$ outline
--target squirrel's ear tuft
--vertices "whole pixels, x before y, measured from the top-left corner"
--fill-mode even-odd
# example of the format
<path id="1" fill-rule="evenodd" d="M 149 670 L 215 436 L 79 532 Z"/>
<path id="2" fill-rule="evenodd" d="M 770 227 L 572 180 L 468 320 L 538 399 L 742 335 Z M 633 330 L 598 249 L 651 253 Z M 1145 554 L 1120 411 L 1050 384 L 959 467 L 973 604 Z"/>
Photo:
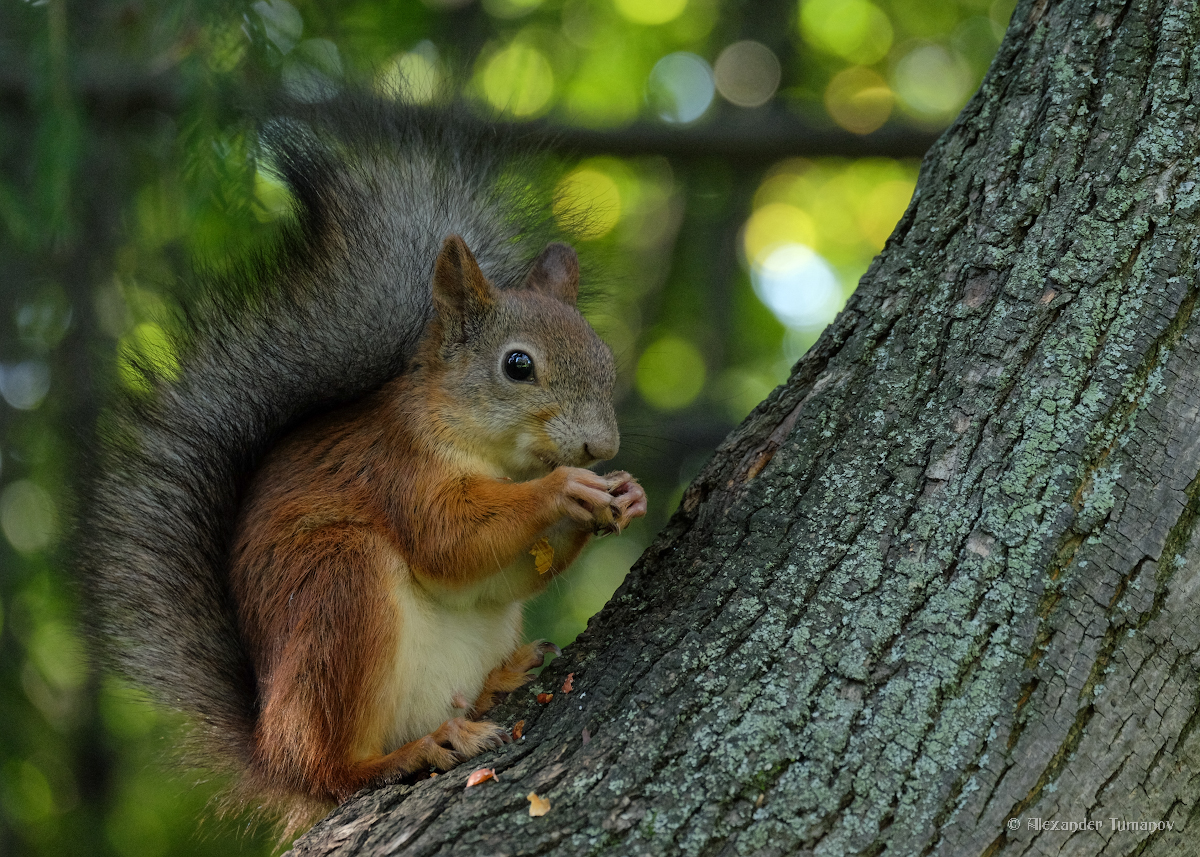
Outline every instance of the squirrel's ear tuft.
<path id="1" fill-rule="evenodd" d="M 463 238 L 455 233 L 445 239 L 436 261 L 432 284 L 433 301 L 437 315 L 442 320 L 446 336 L 462 340 L 467 320 L 478 317 L 493 305 L 495 298 L 493 287 L 487 280 Z"/>
<path id="2" fill-rule="evenodd" d="M 560 300 L 572 306 L 577 303 L 579 280 L 579 264 L 577 255 L 573 248 L 566 244 L 556 242 L 548 245 L 537 258 L 526 280 L 526 286 L 535 291 Z"/>

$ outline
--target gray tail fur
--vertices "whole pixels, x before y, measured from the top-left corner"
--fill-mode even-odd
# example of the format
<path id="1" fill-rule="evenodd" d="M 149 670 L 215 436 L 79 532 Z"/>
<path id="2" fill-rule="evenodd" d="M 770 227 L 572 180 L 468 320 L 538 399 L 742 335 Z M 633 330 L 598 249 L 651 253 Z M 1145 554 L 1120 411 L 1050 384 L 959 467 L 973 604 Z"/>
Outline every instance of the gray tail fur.
<path id="1" fill-rule="evenodd" d="M 550 233 L 547 201 L 529 198 L 534 160 L 495 130 L 455 110 L 428 111 L 353 93 L 326 105 L 286 105 L 259 129 L 262 148 L 272 169 L 286 182 L 295 200 L 294 217 L 277 247 L 242 266 L 237 274 L 200 278 L 200 297 L 189 302 L 173 335 L 178 368 L 141 367 L 148 393 L 122 393 L 105 415 L 93 459 L 97 473 L 87 491 L 77 545 L 87 619 L 104 661 L 164 704 L 188 714 L 206 765 L 246 770 L 257 706 L 256 679 L 241 641 L 227 585 L 228 554 L 241 494 L 260 459 L 283 432 L 310 415 L 358 398 L 404 370 L 431 312 L 430 278 L 442 240 L 453 232 L 463 236 L 494 283 L 503 289 L 519 282 Z"/>

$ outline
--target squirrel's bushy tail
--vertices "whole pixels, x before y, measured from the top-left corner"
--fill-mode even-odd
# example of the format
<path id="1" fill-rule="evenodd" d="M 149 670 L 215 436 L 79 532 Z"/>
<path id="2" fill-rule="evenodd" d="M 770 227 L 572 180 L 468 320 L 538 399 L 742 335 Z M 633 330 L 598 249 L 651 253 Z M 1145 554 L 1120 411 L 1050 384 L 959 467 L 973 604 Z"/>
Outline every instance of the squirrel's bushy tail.
<path id="1" fill-rule="evenodd" d="M 240 639 L 227 585 L 228 555 L 241 492 L 262 456 L 283 432 L 307 416 L 364 395 L 404 369 L 431 311 L 430 278 L 440 244 L 451 232 L 463 235 L 489 277 L 500 287 L 516 285 L 548 236 L 545 201 L 531 201 L 524 157 L 496 131 L 451 110 L 431 112 L 362 95 L 345 95 L 324 106 L 287 106 L 261 127 L 260 137 L 272 169 L 285 180 L 295 200 L 295 218 L 279 245 L 233 274 L 202 280 L 201 297 L 190 302 L 173 336 L 177 366 L 142 369 L 148 392 L 124 393 L 104 417 L 77 544 L 87 617 L 106 662 L 164 704 L 190 715 L 197 747 L 207 764 L 247 770 L 256 713 L 255 676 Z"/>

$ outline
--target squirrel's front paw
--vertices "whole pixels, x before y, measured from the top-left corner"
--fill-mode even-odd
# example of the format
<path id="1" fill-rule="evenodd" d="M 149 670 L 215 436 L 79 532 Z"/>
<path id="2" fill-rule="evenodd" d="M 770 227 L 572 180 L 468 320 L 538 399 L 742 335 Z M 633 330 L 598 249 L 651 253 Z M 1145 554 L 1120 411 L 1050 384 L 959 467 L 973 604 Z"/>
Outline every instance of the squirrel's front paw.
<path id="1" fill-rule="evenodd" d="M 622 470 L 608 474 L 604 477 L 608 483 L 608 491 L 611 497 L 610 504 L 614 519 L 612 523 L 605 531 L 619 533 L 634 519 L 645 515 L 647 510 L 647 500 L 644 490 L 633 476 Z"/>
<path id="2" fill-rule="evenodd" d="M 561 511 L 579 523 L 594 528 L 610 527 L 613 521 L 612 499 L 609 480 L 585 469 L 570 467 L 558 467 L 552 476 L 562 482 L 558 492 L 561 500 Z"/>

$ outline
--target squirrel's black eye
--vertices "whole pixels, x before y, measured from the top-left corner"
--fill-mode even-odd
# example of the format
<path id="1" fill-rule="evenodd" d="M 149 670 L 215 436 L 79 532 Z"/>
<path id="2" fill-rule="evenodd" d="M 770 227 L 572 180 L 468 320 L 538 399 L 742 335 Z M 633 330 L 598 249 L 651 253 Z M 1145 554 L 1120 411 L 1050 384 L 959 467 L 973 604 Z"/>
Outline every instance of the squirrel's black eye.
<path id="1" fill-rule="evenodd" d="M 534 361 L 527 353 L 520 351 L 511 351 L 504 360 L 504 367 L 506 375 L 514 381 L 528 381 L 532 379 L 534 374 Z"/>

